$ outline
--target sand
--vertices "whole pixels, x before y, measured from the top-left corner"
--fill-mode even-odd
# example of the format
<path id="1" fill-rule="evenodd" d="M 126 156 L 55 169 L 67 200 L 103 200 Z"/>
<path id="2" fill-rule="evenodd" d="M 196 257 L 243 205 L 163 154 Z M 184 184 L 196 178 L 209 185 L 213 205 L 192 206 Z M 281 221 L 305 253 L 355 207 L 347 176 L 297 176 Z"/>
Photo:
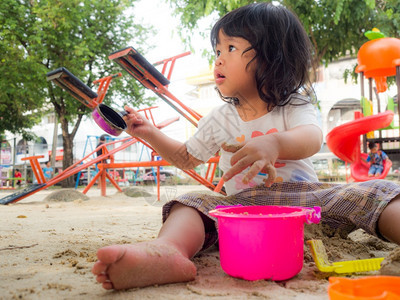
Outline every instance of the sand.
<path id="1" fill-rule="evenodd" d="M 215 247 L 193 258 L 199 272 L 193 282 L 172 284 L 120 291 L 105 291 L 97 284 L 90 270 L 96 259 L 97 248 L 112 244 L 131 243 L 150 240 L 156 237 L 161 225 L 161 208 L 154 195 L 154 188 L 147 197 L 131 197 L 108 186 L 106 197 L 101 197 L 99 188 L 93 187 L 85 196 L 79 191 L 48 189 L 37 193 L 14 204 L 0 206 L 0 299 L 245 299 L 300 299 L 314 300 L 329 299 L 327 291 L 329 274 L 319 272 L 312 259 L 308 246 L 305 245 L 304 264 L 302 271 L 292 279 L 281 282 L 275 282 L 262 280 L 252 282 L 230 277 L 220 268 L 218 251 Z M 330 232 L 319 225 L 305 225 L 305 239 L 316 238 L 322 239 L 331 261 L 378 257 L 386 257 L 382 269 L 390 275 L 400 275 L 400 249 L 393 244 L 386 243 L 359 230 L 353 233 L 347 238 L 341 237 L 339 233 Z M 206 189 L 200 186 L 177 186 L 163 190 L 163 199 L 189 191 Z M 365 274 L 353 274 L 351 277 L 379 274 L 379 270 Z M 49 199 L 55 193 L 59 193 L 56 201 Z M 1 191 L 0 198 L 11 192 Z"/>

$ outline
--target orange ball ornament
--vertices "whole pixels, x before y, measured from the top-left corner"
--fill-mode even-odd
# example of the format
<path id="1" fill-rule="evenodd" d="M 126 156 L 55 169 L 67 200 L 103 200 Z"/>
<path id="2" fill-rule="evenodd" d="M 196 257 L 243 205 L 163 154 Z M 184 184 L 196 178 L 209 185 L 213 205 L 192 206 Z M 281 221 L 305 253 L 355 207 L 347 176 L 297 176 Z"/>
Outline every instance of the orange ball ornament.
<path id="1" fill-rule="evenodd" d="M 366 78 L 373 78 L 376 83 L 377 90 L 379 93 L 387 90 L 387 84 L 386 79 L 387 77 L 396 75 L 396 66 L 400 66 L 400 39 L 387 37 L 383 38 L 380 38 L 368 41 L 360 47 L 358 54 L 358 65 L 355 72 L 359 73 L 363 72 Z"/>

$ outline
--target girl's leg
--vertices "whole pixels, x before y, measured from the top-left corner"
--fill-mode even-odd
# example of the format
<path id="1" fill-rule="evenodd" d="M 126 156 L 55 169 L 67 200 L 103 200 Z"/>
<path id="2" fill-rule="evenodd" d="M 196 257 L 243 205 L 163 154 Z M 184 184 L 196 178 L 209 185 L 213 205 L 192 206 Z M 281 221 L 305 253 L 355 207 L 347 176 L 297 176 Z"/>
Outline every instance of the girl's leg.
<path id="1" fill-rule="evenodd" d="M 190 207 L 177 203 L 172 208 L 169 216 L 163 225 L 157 238 L 152 241 L 129 245 L 115 245 L 102 248 L 98 250 L 97 254 L 98 260 L 92 268 L 92 273 L 96 276 L 96 280 L 101 283 L 105 289 L 123 289 L 153 285 L 194 280 L 196 273 L 196 267 L 190 259 L 201 249 L 205 238 L 205 231 L 202 218 L 198 211 Z"/>
<path id="2" fill-rule="evenodd" d="M 400 194 L 390 202 L 387 206 L 382 212 L 378 221 L 378 228 L 380 232 L 384 237 L 390 241 L 400 245 Z"/>

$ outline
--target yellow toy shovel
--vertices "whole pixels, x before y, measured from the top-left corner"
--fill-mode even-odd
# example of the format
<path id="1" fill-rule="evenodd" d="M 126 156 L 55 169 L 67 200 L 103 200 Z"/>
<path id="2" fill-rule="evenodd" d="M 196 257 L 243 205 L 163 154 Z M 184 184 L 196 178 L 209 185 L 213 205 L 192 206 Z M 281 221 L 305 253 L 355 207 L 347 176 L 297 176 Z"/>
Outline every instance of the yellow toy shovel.
<path id="1" fill-rule="evenodd" d="M 310 247 L 311 253 L 317 267 L 321 272 L 333 273 L 355 273 L 373 271 L 381 269 L 381 263 L 385 258 L 377 258 L 346 261 L 335 262 L 331 263 L 328 259 L 327 253 L 325 248 L 321 240 L 308 240 L 307 243 Z"/>

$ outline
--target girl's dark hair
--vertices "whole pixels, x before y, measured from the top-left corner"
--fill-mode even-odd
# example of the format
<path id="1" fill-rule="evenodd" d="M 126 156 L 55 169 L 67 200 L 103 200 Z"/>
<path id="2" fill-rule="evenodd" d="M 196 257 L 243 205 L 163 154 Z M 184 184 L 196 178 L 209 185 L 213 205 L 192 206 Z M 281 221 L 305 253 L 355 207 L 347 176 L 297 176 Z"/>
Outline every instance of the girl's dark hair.
<path id="1" fill-rule="evenodd" d="M 214 50 L 219 42 L 219 32 L 221 31 L 226 35 L 232 37 L 239 37 L 248 41 L 252 46 L 244 52 L 254 49 L 257 55 L 252 59 L 256 61 L 256 70 L 255 75 L 258 92 L 262 100 L 268 104 L 268 108 L 271 109 L 276 106 L 283 106 L 289 102 L 289 96 L 303 89 L 307 94 L 311 94 L 312 89 L 309 74 L 311 67 L 312 46 L 305 30 L 296 15 L 283 6 L 275 6 L 269 3 L 253 3 L 230 12 L 220 19 L 213 27 L 211 33 L 211 42 Z"/>

